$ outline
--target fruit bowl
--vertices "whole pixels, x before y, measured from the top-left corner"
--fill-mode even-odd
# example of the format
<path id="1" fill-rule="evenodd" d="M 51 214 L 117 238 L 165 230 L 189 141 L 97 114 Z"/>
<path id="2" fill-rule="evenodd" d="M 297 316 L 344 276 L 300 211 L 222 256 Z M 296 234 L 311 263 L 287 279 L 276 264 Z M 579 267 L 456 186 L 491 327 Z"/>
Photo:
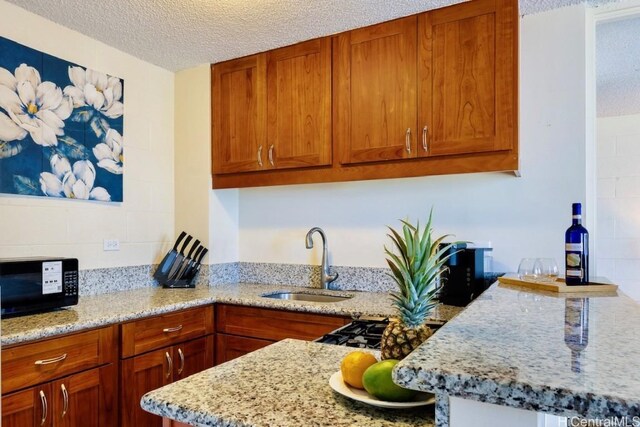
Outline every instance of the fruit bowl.
<path id="1" fill-rule="evenodd" d="M 333 390 L 340 394 L 353 400 L 374 406 L 384 408 L 410 408 L 433 404 L 435 403 L 435 395 L 428 393 L 418 393 L 414 398 L 409 401 L 403 402 L 395 402 L 379 400 L 363 390 L 348 386 L 343 380 L 342 374 L 339 370 L 330 377 L 329 384 Z"/>

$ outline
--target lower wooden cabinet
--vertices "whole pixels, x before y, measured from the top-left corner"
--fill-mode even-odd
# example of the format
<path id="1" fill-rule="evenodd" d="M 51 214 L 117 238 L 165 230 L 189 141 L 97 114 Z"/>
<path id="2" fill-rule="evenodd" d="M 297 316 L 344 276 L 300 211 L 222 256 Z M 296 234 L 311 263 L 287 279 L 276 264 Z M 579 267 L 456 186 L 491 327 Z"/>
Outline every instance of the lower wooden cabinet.
<path id="1" fill-rule="evenodd" d="M 162 418 L 144 411 L 140 406 L 140 398 L 148 392 L 213 366 L 213 355 L 214 345 L 212 336 L 208 336 L 166 347 L 133 357 L 121 361 L 121 427 L 141 427 L 162 426 Z"/>
<path id="2" fill-rule="evenodd" d="M 46 413 L 44 400 L 41 400 L 41 396 L 50 396 L 51 385 L 48 383 L 40 387 L 35 387 L 6 395 L 2 397 L 2 425 L 6 427 L 9 426 L 13 427 L 34 426 L 50 426 L 51 422 Z"/>
<path id="3" fill-rule="evenodd" d="M 350 322 L 350 318 L 340 316 L 288 311 L 255 307 L 221 304 L 216 306 L 216 364 L 223 363 L 287 338 L 293 338 L 303 340 L 313 340 Z"/>
<path id="4" fill-rule="evenodd" d="M 216 355 L 215 359 L 216 365 L 226 362 L 267 346 L 275 342 L 275 341 L 224 334 L 216 334 Z"/>
<path id="5" fill-rule="evenodd" d="M 116 425 L 117 415 L 117 402 L 116 398 L 117 382 L 116 370 L 113 363 L 99 368 L 93 369 L 21 391 L 2 396 L 2 426 L 7 427 L 51 426 L 84 427 L 110 427 Z"/>

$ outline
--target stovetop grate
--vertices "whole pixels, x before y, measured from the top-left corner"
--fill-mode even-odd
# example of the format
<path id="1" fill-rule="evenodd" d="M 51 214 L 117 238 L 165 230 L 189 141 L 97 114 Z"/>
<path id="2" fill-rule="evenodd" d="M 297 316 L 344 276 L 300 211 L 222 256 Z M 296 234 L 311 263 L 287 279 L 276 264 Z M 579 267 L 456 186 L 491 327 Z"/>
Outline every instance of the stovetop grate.
<path id="1" fill-rule="evenodd" d="M 357 348 L 380 349 L 382 335 L 389 322 L 389 318 L 376 318 L 374 319 L 355 319 L 350 323 L 338 329 L 315 340 L 317 342 L 328 344 L 340 345 Z M 432 329 L 436 330 L 443 326 L 445 322 L 435 321 L 428 321 L 427 323 Z"/>

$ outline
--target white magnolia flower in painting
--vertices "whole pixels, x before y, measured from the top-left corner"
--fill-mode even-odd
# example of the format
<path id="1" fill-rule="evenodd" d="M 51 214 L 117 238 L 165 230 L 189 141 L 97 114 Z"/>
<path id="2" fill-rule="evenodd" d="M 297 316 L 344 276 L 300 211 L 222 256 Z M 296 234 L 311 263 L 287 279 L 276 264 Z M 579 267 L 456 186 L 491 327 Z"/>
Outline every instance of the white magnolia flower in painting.
<path id="1" fill-rule="evenodd" d="M 48 172 L 44 172 L 40 174 L 40 183 L 42 192 L 48 196 L 74 198 L 88 200 L 110 201 L 111 198 L 108 192 L 102 187 L 93 187 L 95 180 L 96 173 L 93 164 L 87 160 L 81 160 L 74 163 L 72 168 L 67 158 L 54 153 L 50 160 L 52 173 Z"/>
<path id="2" fill-rule="evenodd" d="M 25 64 L 21 64 L 15 71 L 15 76 L 4 68 L 0 68 L 0 107 L 6 111 L 13 122 L 23 130 L 29 133 L 36 144 L 44 146 L 56 146 L 58 142 L 57 137 L 63 135 L 64 122 L 71 114 L 73 107 L 71 100 L 63 94 L 62 90 L 52 82 L 42 82 L 39 73 L 36 69 Z M 24 138 L 25 134 L 5 126 L 2 132 Z M 2 121 L 7 126 L 6 119 Z"/>
<path id="3" fill-rule="evenodd" d="M 68 73 L 70 79 L 73 85 L 66 86 L 63 93 L 73 99 L 73 104 L 75 108 L 90 106 L 107 117 L 113 119 L 120 117 L 124 111 L 123 103 L 120 101 L 122 97 L 122 83 L 120 79 L 108 75 L 97 71 L 76 66 L 70 66 Z"/>
<path id="4" fill-rule="evenodd" d="M 102 168 L 114 174 L 123 174 L 123 169 L 122 136 L 115 129 L 109 129 L 105 137 L 104 142 L 96 145 L 93 149 L 93 153 L 98 161 L 97 165 Z"/>
<path id="5" fill-rule="evenodd" d="M 19 126 L 7 115 L 0 111 L 0 141 L 9 141 L 20 140 L 24 139 L 28 132 Z"/>

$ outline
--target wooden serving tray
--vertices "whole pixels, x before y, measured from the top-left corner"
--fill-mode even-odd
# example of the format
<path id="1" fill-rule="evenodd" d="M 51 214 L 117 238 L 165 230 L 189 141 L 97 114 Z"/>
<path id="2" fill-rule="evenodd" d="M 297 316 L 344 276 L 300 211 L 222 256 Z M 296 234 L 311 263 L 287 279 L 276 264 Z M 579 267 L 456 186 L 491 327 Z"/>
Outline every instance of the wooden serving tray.
<path id="1" fill-rule="evenodd" d="M 610 282 L 606 278 L 600 277 L 594 277 L 592 281 L 588 285 L 582 286 L 567 286 L 563 278 L 558 278 L 555 283 L 547 282 L 538 282 L 525 280 L 515 277 L 504 276 L 497 278 L 501 284 L 517 286 L 538 290 L 559 293 L 590 293 L 617 292 L 618 286 Z"/>

